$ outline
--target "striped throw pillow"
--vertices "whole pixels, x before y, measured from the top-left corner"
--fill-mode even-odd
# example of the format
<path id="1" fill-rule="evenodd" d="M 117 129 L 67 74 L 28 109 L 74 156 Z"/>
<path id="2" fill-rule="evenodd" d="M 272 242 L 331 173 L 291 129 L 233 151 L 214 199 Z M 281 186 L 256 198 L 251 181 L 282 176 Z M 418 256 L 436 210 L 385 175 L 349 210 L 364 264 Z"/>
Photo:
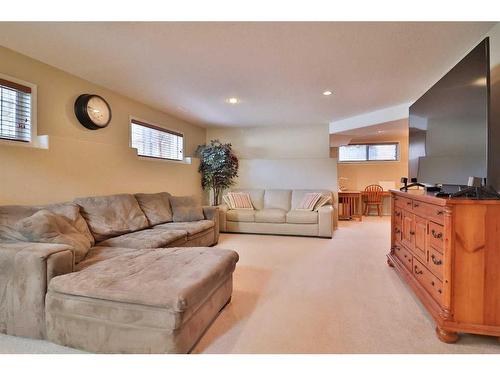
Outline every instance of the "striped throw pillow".
<path id="1" fill-rule="evenodd" d="M 322 194 L 320 193 L 306 193 L 304 197 L 301 202 L 297 208 L 297 210 L 301 210 L 312 211 L 315 207 L 316 204 L 322 196 Z"/>
<path id="2" fill-rule="evenodd" d="M 331 195 L 322 195 L 320 199 L 318 201 L 315 206 L 314 211 L 318 211 L 320 207 L 321 207 L 327 204 L 327 203 L 331 203 Z"/>
<path id="3" fill-rule="evenodd" d="M 231 202 L 229 199 L 230 198 L 226 195 L 225 194 L 222 198 L 224 203 L 227 205 L 229 209 L 233 209 Z"/>
<path id="4" fill-rule="evenodd" d="M 250 195 L 247 193 L 239 193 L 231 192 L 229 193 L 228 194 L 228 198 L 231 204 L 231 208 L 234 209 L 244 209 L 253 210 L 254 208 L 251 201 Z"/>

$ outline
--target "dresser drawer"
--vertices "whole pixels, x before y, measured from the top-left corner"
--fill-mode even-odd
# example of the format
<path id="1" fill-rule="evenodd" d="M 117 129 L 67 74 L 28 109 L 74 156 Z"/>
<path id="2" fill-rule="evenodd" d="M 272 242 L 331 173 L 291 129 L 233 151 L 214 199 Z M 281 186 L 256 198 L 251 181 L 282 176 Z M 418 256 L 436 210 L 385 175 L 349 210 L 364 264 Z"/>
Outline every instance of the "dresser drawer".
<path id="1" fill-rule="evenodd" d="M 397 258 L 401 261 L 410 272 L 412 272 L 413 258 L 413 257 L 410 252 L 405 249 L 401 244 L 397 243 L 394 246 L 395 254 Z"/>
<path id="2" fill-rule="evenodd" d="M 419 282 L 427 291 L 432 297 L 435 300 L 440 304 L 442 304 L 442 300 L 443 286 L 442 282 L 438 279 L 420 262 L 417 259 L 413 258 L 413 274 Z"/>
<path id="3" fill-rule="evenodd" d="M 444 270 L 443 257 L 444 256 L 435 249 L 431 247 L 429 250 L 429 257 L 428 262 L 427 264 L 429 269 L 438 279 L 443 280 Z"/>
<path id="4" fill-rule="evenodd" d="M 394 198 L 395 200 L 395 206 L 398 207 L 409 210 L 410 212 L 412 209 L 412 200 L 410 199 L 398 196 Z"/>
<path id="5" fill-rule="evenodd" d="M 444 227 L 441 225 L 437 224 L 433 222 L 429 222 L 429 243 L 431 247 L 437 250 L 442 253 L 444 252 Z"/>
<path id="6" fill-rule="evenodd" d="M 413 212 L 418 215 L 426 218 L 437 223 L 444 224 L 444 207 L 435 205 L 414 200 L 412 207 Z"/>

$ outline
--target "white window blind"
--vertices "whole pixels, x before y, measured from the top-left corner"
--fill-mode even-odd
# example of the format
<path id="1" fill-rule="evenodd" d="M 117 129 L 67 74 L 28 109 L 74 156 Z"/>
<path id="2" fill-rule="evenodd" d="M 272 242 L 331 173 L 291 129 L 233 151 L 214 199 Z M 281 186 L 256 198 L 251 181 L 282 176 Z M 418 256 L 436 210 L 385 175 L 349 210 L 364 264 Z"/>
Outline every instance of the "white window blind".
<path id="1" fill-rule="evenodd" d="M 142 156 L 173 160 L 183 160 L 183 135 L 180 133 L 165 129 L 136 120 L 131 120 L 131 146 L 137 149 L 138 155 Z"/>
<path id="2" fill-rule="evenodd" d="M 31 88 L 12 82 L 6 80 L 0 79 L 0 139 L 4 139 L 18 141 L 27 142 L 31 142 Z"/>
<path id="3" fill-rule="evenodd" d="M 394 161 L 398 160 L 398 143 L 382 143 L 380 144 L 358 144 L 343 146 L 339 146 L 339 162 L 348 162 L 381 161 Z"/>

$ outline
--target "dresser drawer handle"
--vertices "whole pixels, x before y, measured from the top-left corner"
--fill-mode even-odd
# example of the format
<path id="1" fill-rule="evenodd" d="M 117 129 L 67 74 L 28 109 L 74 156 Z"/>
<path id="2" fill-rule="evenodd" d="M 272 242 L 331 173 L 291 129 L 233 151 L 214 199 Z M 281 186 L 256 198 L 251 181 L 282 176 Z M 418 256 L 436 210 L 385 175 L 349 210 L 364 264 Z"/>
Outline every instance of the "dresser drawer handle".
<path id="1" fill-rule="evenodd" d="M 431 231 L 432 236 L 437 239 L 441 239 L 443 235 L 442 232 L 436 232 L 433 228 Z"/>
<path id="2" fill-rule="evenodd" d="M 401 231 L 400 230 L 396 228 L 395 231 L 396 234 L 399 234 Z"/>
<path id="3" fill-rule="evenodd" d="M 438 258 L 433 255 L 435 254 L 432 254 L 431 257 L 432 260 L 435 265 L 440 265 L 442 264 L 442 260 L 436 259 Z"/>
<path id="4" fill-rule="evenodd" d="M 435 285 L 434 281 L 431 281 L 431 285 L 434 286 Z"/>
<path id="5" fill-rule="evenodd" d="M 419 207 L 419 204 L 418 203 L 414 203 L 414 207 Z"/>
<path id="6" fill-rule="evenodd" d="M 438 293 L 441 294 L 442 294 L 442 290 L 440 289 L 438 289 Z"/>
<path id="7" fill-rule="evenodd" d="M 401 212 L 396 212 L 395 215 L 396 217 L 400 217 L 401 216 Z"/>
<path id="8" fill-rule="evenodd" d="M 443 215 L 444 213 L 444 211 L 443 210 L 439 210 L 435 213 L 437 213 L 437 215 Z"/>
<path id="9" fill-rule="evenodd" d="M 412 204 L 411 200 L 410 202 L 406 202 L 407 205 L 412 205 Z"/>
<path id="10" fill-rule="evenodd" d="M 418 268 L 415 264 L 414 268 L 415 274 L 420 275 L 418 274 L 423 274 L 423 271 L 422 270 L 418 270 Z"/>
<path id="11" fill-rule="evenodd" d="M 410 231 L 409 234 L 413 236 L 414 234 L 415 236 L 415 232 L 414 231 Z"/>

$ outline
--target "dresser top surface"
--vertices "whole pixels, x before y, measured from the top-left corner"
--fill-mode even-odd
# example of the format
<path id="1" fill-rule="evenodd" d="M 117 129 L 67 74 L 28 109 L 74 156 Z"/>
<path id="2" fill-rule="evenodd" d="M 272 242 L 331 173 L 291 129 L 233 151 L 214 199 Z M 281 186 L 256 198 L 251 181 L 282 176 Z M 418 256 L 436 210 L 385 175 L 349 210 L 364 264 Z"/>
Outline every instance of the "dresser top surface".
<path id="1" fill-rule="evenodd" d="M 480 200 L 457 198 L 447 198 L 437 197 L 431 192 L 427 192 L 423 190 L 419 189 L 420 190 L 409 190 L 408 192 L 404 192 L 397 190 L 392 190 L 390 191 L 392 195 L 420 201 L 442 206 L 451 205 L 500 205 L 500 200 Z"/>

